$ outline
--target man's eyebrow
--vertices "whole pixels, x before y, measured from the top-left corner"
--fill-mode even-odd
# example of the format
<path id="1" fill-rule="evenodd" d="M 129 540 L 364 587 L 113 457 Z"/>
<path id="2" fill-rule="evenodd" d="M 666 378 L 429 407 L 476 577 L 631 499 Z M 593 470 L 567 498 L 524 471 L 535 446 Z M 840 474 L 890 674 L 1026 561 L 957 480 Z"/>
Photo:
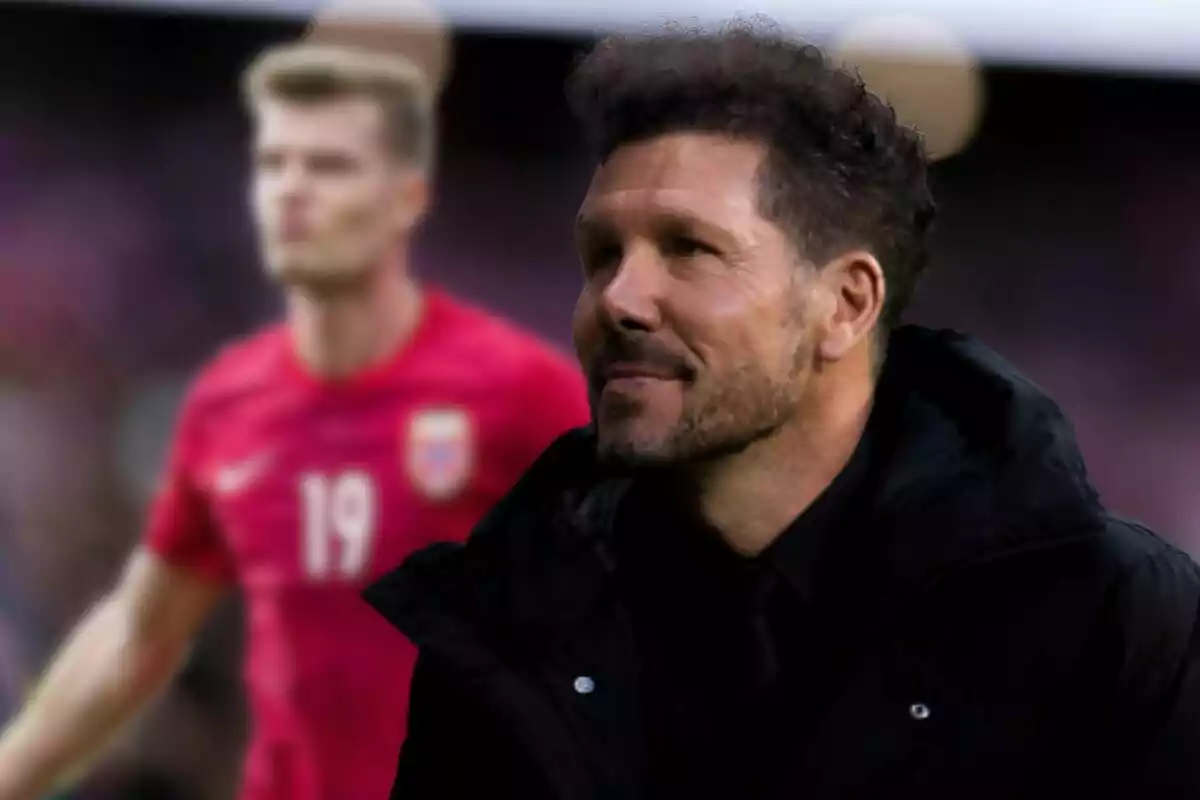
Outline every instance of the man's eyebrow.
<path id="1" fill-rule="evenodd" d="M 744 243 L 737 234 L 708 219 L 683 210 L 662 208 L 649 219 L 645 220 L 642 226 L 643 232 L 656 237 L 693 237 L 707 241 L 713 246 L 721 249 L 740 248 Z M 618 236 L 616 222 L 603 213 L 597 214 L 584 209 L 577 214 L 574 226 L 574 235 L 577 243 L 614 238 Z"/>
<path id="2" fill-rule="evenodd" d="M 584 212 L 582 212 L 575 217 L 574 230 L 576 236 L 582 238 L 590 238 L 611 235 L 612 231 L 612 226 L 608 223 Z"/>

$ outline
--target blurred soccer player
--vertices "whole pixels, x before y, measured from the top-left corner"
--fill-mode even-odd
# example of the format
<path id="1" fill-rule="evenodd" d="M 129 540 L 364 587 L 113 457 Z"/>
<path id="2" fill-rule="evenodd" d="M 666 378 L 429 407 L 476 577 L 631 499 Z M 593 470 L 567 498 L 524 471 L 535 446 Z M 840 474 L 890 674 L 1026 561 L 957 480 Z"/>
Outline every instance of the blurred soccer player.
<path id="1" fill-rule="evenodd" d="M 199 375 L 185 402 L 164 482 L 143 542 L 114 591 L 85 618 L 54 662 L 38 695 L 0 740 L 0 800 L 30 800 L 76 771 L 169 681 L 216 600 L 235 583 L 245 592 L 249 614 L 247 680 L 254 724 L 242 797 L 258 799 L 386 798 L 394 775 L 415 652 L 358 594 L 416 547 L 462 536 L 553 438 L 588 418 L 585 387 L 573 364 L 509 325 L 417 284 L 407 268 L 409 235 L 426 210 L 428 168 L 432 153 L 432 99 L 417 69 L 399 59 L 312 45 L 292 45 L 269 52 L 246 74 L 245 91 L 256 125 L 253 201 L 265 263 L 286 296 L 286 322 L 227 348 Z"/>

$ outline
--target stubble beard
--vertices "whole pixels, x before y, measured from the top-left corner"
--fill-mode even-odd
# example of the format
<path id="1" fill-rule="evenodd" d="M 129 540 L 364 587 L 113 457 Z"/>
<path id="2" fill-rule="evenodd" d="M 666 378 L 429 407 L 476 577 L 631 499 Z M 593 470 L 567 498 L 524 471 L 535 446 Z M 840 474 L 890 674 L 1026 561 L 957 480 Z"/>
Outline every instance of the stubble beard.
<path id="1" fill-rule="evenodd" d="M 622 471 L 674 471 L 695 469 L 740 453 L 759 441 L 771 437 L 789 422 L 798 403 L 793 382 L 772 380 L 765 372 L 746 366 L 705 386 L 693 387 L 686 391 L 698 393 L 685 398 L 679 420 L 660 435 L 640 435 L 631 429 L 638 414 L 642 411 L 640 401 L 632 399 L 606 409 L 605 420 L 594 412 L 597 434 L 597 456 L 603 466 Z"/>

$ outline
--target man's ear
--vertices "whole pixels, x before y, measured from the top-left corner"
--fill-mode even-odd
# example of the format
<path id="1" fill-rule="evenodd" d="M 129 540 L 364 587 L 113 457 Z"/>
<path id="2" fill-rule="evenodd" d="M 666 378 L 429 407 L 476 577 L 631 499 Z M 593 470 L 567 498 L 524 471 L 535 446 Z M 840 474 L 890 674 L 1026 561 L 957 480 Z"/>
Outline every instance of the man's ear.
<path id="1" fill-rule="evenodd" d="M 423 171 L 406 169 L 397 176 L 394 203 L 395 212 L 399 216 L 398 223 L 407 228 L 415 227 L 422 221 L 428 212 L 431 202 L 431 188 L 429 179 Z"/>
<path id="2" fill-rule="evenodd" d="M 886 294 L 885 278 L 881 267 L 875 256 L 865 250 L 855 250 L 839 256 L 819 269 L 817 275 L 820 292 L 827 300 L 825 319 L 821 321 L 822 333 L 817 344 L 817 354 L 823 361 L 833 362 L 842 359 L 862 342 L 871 339 L 882 312 Z"/>

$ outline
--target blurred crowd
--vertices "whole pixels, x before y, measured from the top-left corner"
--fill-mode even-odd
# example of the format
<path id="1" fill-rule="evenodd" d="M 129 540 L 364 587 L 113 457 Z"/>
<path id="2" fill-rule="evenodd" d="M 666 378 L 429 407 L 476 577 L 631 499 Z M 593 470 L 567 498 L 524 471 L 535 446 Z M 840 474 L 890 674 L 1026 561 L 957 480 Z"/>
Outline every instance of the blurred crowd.
<path id="1" fill-rule="evenodd" d="M 181 391 L 192 369 L 224 340 L 270 318 L 274 300 L 258 271 L 244 203 L 245 129 L 236 94 L 237 73 L 259 46 L 291 30 L 280 21 L 153 17 L 135 13 L 5 7 L 0 24 L 0 711 L 7 717 L 69 625 L 111 582 L 138 533 Z M 1200 230 L 1192 222 L 1200 201 L 1200 158 L 1193 143 L 1200 126 L 1200 87 L 1181 81 L 991 69 L 985 74 L 986 101 L 976 141 L 937 169 L 943 215 L 935 266 L 914 316 L 923 322 L 970 329 L 1008 356 L 1054 395 L 1073 417 L 1097 485 L 1111 507 L 1146 521 L 1194 553 L 1200 553 L 1200 423 L 1200 374 L 1192 354 L 1200 331 Z M 566 131 L 559 84 L 575 43 L 469 34 L 461 37 L 446 99 L 438 201 L 419 252 L 423 276 L 512 316 L 567 347 L 567 323 L 578 282 L 569 226 L 589 169 L 582 150 Z M 236 770 L 242 720 L 237 691 L 238 616 L 232 608 L 215 623 L 178 690 L 137 731 L 90 790 L 96 796 L 135 796 L 111 782 L 122 771 L 174 779 L 140 784 L 138 797 L 221 797 Z"/>

